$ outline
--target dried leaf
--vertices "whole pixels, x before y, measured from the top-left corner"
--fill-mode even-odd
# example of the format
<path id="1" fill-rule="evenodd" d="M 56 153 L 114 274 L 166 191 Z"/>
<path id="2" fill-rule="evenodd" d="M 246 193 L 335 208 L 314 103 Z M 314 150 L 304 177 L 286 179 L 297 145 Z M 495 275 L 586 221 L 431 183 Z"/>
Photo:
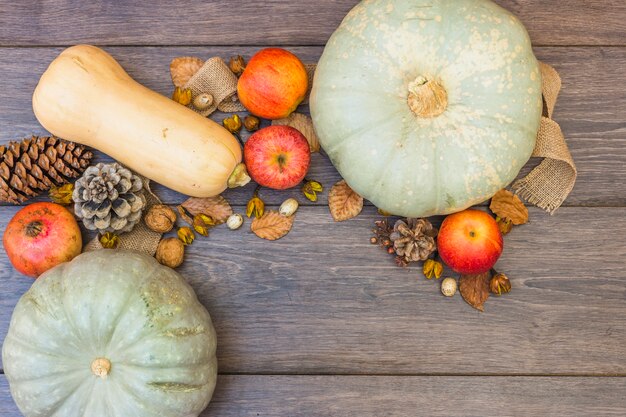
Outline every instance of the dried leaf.
<path id="1" fill-rule="evenodd" d="M 480 311 L 484 311 L 484 304 L 489 296 L 489 284 L 491 277 L 491 272 L 485 272 L 485 273 L 473 275 L 461 275 L 459 282 L 459 290 L 464 300 L 473 307 Z"/>
<path id="2" fill-rule="evenodd" d="M 283 125 L 290 126 L 298 130 L 304 135 L 308 142 L 312 153 L 320 151 L 320 145 L 318 137 L 315 132 L 311 117 L 304 114 L 293 112 L 286 118 L 273 120 L 271 125 Z"/>
<path id="3" fill-rule="evenodd" d="M 528 210 L 522 201 L 516 195 L 505 189 L 504 189 L 497 192 L 492 198 L 490 205 L 491 211 L 499 217 L 503 219 L 508 219 L 515 225 L 520 225 L 528 222 Z"/>
<path id="4" fill-rule="evenodd" d="M 332 187 L 329 193 L 328 199 L 330 211 L 332 216 L 335 221 L 345 221 L 358 215 L 362 211 L 363 205 L 363 198 L 353 191 L 344 180 L 341 180 Z"/>
<path id="5" fill-rule="evenodd" d="M 288 217 L 282 215 L 276 211 L 268 209 L 262 217 L 253 219 L 251 226 L 251 231 L 261 238 L 273 241 L 281 238 L 287 234 L 291 230 L 295 216 L 295 215 Z"/>
<path id="6" fill-rule="evenodd" d="M 216 197 L 200 198 L 190 198 L 181 205 L 193 216 L 200 214 L 204 214 L 210 216 L 215 222 L 215 224 L 223 224 L 233 212 L 232 208 L 226 199 L 221 196 L 214 196 Z"/>
<path id="7" fill-rule="evenodd" d="M 170 64 L 170 71 L 173 84 L 177 87 L 182 88 L 197 71 L 203 66 L 204 62 L 200 58 L 192 57 L 177 57 L 172 60 Z"/>
<path id="8" fill-rule="evenodd" d="M 182 205 L 178 205 L 176 208 L 181 218 L 190 225 L 193 225 L 193 220 L 191 216 L 190 216 L 188 212 Z"/>

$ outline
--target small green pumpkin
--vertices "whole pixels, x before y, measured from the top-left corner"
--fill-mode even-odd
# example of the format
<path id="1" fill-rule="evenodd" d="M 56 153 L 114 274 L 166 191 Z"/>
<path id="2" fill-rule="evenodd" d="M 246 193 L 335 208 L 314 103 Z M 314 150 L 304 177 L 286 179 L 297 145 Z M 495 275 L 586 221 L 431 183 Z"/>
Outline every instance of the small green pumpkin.
<path id="1" fill-rule="evenodd" d="M 509 12 L 488 0 L 365 0 L 356 6 L 346 17 L 328 42 L 316 70 L 310 102 L 313 121 L 322 146 L 339 172 L 354 190 L 383 210 L 399 215 L 419 217 L 456 212 L 483 201 L 511 182 L 530 157 L 534 147 L 542 109 L 540 70 L 524 26 Z"/>
<path id="2" fill-rule="evenodd" d="M 102 250 L 84 254 L 43 274 L 21 298 L 14 311 L 2 352 L 5 373 L 15 402 L 26 417 L 62 416 L 127 417 L 196 417 L 207 405 L 215 388 L 217 370 L 215 333 L 209 314 L 197 299 L 193 290 L 178 273 L 157 263 L 152 257 L 130 252 Z"/>

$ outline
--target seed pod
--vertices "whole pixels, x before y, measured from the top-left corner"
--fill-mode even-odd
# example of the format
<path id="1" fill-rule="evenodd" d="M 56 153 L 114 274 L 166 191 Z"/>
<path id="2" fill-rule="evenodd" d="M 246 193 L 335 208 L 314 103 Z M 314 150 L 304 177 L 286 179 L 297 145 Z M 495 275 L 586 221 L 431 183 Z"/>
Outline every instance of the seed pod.
<path id="1" fill-rule="evenodd" d="M 184 245 L 188 245 L 192 244 L 195 238 L 195 235 L 193 231 L 190 227 L 185 226 L 178 229 L 177 235 L 180 240 Z"/>

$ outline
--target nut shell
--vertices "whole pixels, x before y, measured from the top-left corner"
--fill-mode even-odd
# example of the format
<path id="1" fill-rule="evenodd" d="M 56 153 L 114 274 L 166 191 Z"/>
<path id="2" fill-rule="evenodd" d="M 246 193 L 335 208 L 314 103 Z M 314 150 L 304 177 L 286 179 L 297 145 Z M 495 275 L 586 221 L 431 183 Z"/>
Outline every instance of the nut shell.
<path id="1" fill-rule="evenodd" d="M 172 229 L 176 222 L 177 217 L 173 209 L 166 205 L 159 204 L 151 207 L 145 215 L 144 220 L 148 228 L 158 233 L 167 233 Z"/>
<path id="2" fill-rule="evenodd" d="M 171 268 L 176 268 L 182 264 L 184 256 L 184 245 L 178 238 L 166 238 L 161 240 L 157 248 L 156 254 L 155 256 L 158 262 Z"/>
<path id="3" fill-rule="evenodd" d="M 207 93 L 203 93 L 198 95 L 193 99 L 193 106 L 200 111 L 208 109 L 212 105 L 214 101 L 214 97 L 211 94 Z"/>
<path id="4" fill-rule="evenodd" d="M 455 278 L 452 278 L 448 277 L 443 280 L 441 284 L 441 291 L 443 295 L 447 297 L 451 297 L 454 296 L 457 290 L 457 282 Z"/>
<path id="5" fill-rule="evenodd" d="M 226 222 L 229 229 L 234 230 L 240 228 L 243 223 L 243 216 L 239 214 L 231 214 L 233 215 L 229 216 Z"/>
<path id="6" fill-rule="evenodd" d="M 294 214 L 297 210 L 299 206 L 299 204 L 297 200 L 293 198 L 289 198 L 282 203 L 279 209 L 279 213 L 284 216 L 288 217 Z"/>

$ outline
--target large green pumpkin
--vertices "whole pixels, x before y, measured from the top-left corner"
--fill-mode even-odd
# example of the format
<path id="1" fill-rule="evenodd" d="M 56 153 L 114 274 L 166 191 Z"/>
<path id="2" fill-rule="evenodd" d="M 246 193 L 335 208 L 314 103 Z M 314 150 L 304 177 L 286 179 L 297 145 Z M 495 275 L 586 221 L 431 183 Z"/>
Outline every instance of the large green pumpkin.
<path id="1" fill-rule="evenodd" d="M 398 215 L 419 217 L 456 212 L 487 199 L 514 179 L 533 152 L 542 109 L 540 70 L 524 26 L 510 13 L 489 0 L 365 0 L 352 9 L 328 42 L 316 70 L 310 103 L 313 120 L 321 144 L 335 166 L 352 188 L 380 208 Z"/>
<path id="2" fill-rule="evenodd" d="M 61 416 L 122 417 L 195 417 L 207 406 L 215 386 L 217 369 L 215 332 L 209 315 L 197 299 L 193 290 L 180 275 L 146 255 L 109 250 L 103 250 L 84 254 L 43 274 L 21 298 L 14 311 L 2 352 L 4 367 L 12 395 L 20 410 L 27 417 Z"/>

